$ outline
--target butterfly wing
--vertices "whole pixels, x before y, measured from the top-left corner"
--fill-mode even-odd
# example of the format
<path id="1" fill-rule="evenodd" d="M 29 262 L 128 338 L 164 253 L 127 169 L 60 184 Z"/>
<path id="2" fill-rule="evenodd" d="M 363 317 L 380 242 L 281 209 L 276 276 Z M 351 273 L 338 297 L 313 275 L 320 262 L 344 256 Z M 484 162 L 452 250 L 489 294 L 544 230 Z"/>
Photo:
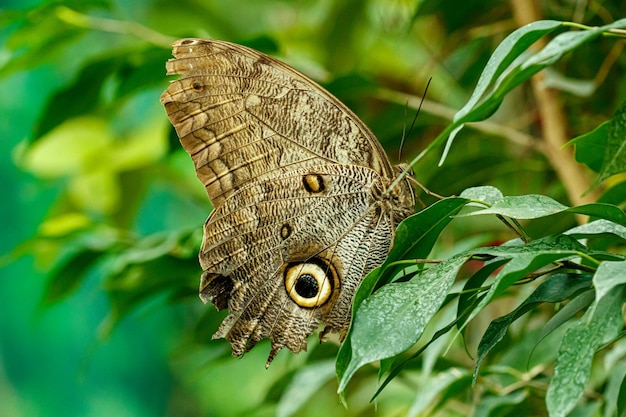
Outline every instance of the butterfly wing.
<path id="1" fill-rule="evenodd" d="M 183 145 L 195 162 L 197 172 L 215 206 L 219 206 L 231 193 L 251 180 L 258 180 L 265 175 L 305 166 L 317 165 L 322 161 L 368 167 L 385 177 L 392 177 L 393 171 L 379 143 L 370 131 L 349 109 L 312 81 L 281 62 L 251 49 L 238 45 L 220 41 L 197 39 L 186 39 L 175 42 L 173 52 L 175 58 L 167 62 L 167 74 L 183 74 L 181 78 L 171 84 L 161 99 Z"/>
<path id="2" fill-rule="evenodd" d="M 229 307 L 229 314 L 215 336 L 230 340 L 235 355 L 241 355 L 262 338 L 271 338 L 272 346 L 269 362 L 282 346 L 296 352 L 306 348 L 306 338 L 322 319 L 331 330 L 344 332 L 348 327 L 353 294 L 365 274 L 383 261 L 390 247 L 395 223 L 412 211 L 412 195 L 409 184 L 402 183 L 399 194 L 411 197 L 402 201 L 400 210 L 385 195 L 385 188 L 393 178 L 393 170 L 379 143 L 366 126 L 346 107 L 314 82 L 277 60 L 242 46 L 214 40 L 184 39 L 174 43 L 174 58 L 167 63 L 168 74 L 183 74 L 163 94 L 161 99 L 184 147 L 193 159 L 198 176 L 204 185 L 215 209 L 205 224 L 200 260 L 203 270 L 200 289 L 202 300 L 211 300 L 219 308 Z"/>

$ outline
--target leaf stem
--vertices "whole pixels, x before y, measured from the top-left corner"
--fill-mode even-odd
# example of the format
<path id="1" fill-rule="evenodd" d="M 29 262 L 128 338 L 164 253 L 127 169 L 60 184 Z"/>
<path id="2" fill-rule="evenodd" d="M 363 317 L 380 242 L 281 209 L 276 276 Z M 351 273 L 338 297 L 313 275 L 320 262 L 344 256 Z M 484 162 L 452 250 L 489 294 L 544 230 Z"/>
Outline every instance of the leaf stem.
<path id="1" fill-rule="evenodd" d="M 524 243 L 528 243 L 532 240 L 525 231 L 519 222 L 515 219 L 510 218 L 506 218 L 500 214 L 496 214 L 496 217 L 518 236 L 521 238 Z"/>

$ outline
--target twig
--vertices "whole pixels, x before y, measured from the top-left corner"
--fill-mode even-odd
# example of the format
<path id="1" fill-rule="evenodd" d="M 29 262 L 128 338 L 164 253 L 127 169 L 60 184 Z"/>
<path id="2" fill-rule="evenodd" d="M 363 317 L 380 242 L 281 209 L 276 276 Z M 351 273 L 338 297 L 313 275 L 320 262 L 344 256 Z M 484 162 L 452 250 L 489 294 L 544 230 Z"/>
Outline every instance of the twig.
<path id="1" fill-rule="evenodd" d="M 126 34 L 133 35 L 157 46 L 169 48 L 175 39 L 162 34 L 147 27 L 134 22 L 111 19 L 91 16 L 83 14 L 64 6 L 58 6 L 56 10 L 57 17 L 64 22 L 78 27 L 90 29 L 95 29 L 107 32 Z"/>

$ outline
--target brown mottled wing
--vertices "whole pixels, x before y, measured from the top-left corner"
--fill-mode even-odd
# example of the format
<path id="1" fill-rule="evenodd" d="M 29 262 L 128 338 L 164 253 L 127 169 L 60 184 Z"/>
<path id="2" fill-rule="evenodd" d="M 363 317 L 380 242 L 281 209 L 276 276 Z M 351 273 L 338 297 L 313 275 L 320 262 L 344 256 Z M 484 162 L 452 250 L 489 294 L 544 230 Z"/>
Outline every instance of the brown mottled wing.
<path id="1" fill-rule="evenodd" d="M 242 46 L 214 40 L 184 39 L 174 43 L 174 58 L 167 63 L 168 74 L 183 74 L 162 95 L 161 100 L 185 148 L 192 157 L 198 174 L 215 208 L 205 225 L 200 260 L 203 270 L 200 288 L 201 298 L 213 301 L 217 308 L 229 308 L 229 314 L 214 337 L 223 337 L 230 341 L 235 355 L 241 355 L 262 338 L 271 338 L 272 348 L 268 364 L 283 346 L 297 352 L 306 348 L 306 338 L 323 320 L 330 330 L 344 332 L 349 324 L 352 297 L 364 275 L 383 261 L 389 250 L 395 224 L 400 216 L 378 199 L 394 175 L 391 166 L 375 137 L 350 110 L 315 83 L 279 61 Z M 291 270 L 299 280 L 305 275 L 326 277 L 330 290 L 329 300 L 309 306 L 294 301 L 288 278 Z"/>
<path id="2" fill-rule="evenodd" d="M 224 282 L 235 288 L 229 292 L 228 303 L 218 307 L 229 307 L 230 313 L 215 336 L 228 338 L 235 354 L 240 355 L 266 336 L 272 340 L 271 360 L 277 351 L 284 346 L 295 352 L 306 348 L 306 338 L 319 324 L 320 319 L 333 331 L 344 332 L 349 322 L 353 294 L 364 275 L 384 260 L 390 246 L 392 229 L 390 218 L 371 208 L 368 189 L 377 179 L 371 170 L 363 167 L 339 165 L 316 167 L 317 172 L 324 172 L 327 188 L 323 195 L 311 196 L 302 186 L 302 176 L 309 172 L 306 168 L 263 182 L 255 182 L 241 189 L 214 211 L 209 222 L 205 226 L 205 235 L 200 256 L 202 266 L 205 271 L 201 285 L 201 295 L 214 301 L 221 296 Z M 315 309 L 300 308 L 287 294 L 283 277 L 285 264 L 305 262 L 313 257 L 328 260 L 336 270 L 340 280 L 337 290 L 330 302 Z M 289 225 L 290 233 L 285 238 L 284 225 Z"/>
<path id="3" fill-rule="evenodd" d="M 242 46 L 221 41 L 197 39 L 184 39 L 174 43 L 173 54 L 176 58 L 167 62 L 167 73 L 184 75 L 171 84 L 161 99 L 184 147 L 193 158 L 199 178 L 205 186 L 212 203 L 217 207 L 237 189 L 251 180 L 259 180 L 264 176 L 274 174 L 276 170 L 286 171 L 300 167 L 317 165 L 321 162 L 357 165 L 371 168 L 382 176 L 391 177 L 393 172 L 384 152 L 371 132 L 349 109 L 312 81 L 281 62 L 261 53 Z"/>

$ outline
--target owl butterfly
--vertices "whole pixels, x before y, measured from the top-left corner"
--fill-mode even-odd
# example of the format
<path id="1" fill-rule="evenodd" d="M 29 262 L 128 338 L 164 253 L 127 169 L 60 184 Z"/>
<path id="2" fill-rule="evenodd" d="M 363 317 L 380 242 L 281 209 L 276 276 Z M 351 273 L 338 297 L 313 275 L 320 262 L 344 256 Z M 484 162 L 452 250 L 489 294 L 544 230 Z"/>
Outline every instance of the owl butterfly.
<path id="1" fill-rule="evenodd" d="M 205 187 L 214 208 L 206 222 L 199 258 L 202 269 L 199 297 L 205 302 L 211 300 L 217 309 L 228 308 L 229 313 L 213 337 L 228 339 L 234 355 L 241 356 L 263 338 L 272 339 L 267 367 L 281 348 L 286 347 L 295 353 L 306 349 L 306 339 L 323 321 L 326 326 L 323 332 L 333 331 L 345 336 L 349 326 L 354 293 L 365 275 L 383 262 L 389 251 L 397 223 L 415 211 L 413 190 L 406 177 L 393 189 L 387 190 L 400 171 L 392 166 L 374 135 L 356 115 L 319 85 L 282 62 L 246 47 L 217 40 L 183 39 L 173 43 L 173 57 L 166 65 L 168 75 L 181 74 L 160 97 L 183 146 L 192 157 L 198 177 Z"/>

